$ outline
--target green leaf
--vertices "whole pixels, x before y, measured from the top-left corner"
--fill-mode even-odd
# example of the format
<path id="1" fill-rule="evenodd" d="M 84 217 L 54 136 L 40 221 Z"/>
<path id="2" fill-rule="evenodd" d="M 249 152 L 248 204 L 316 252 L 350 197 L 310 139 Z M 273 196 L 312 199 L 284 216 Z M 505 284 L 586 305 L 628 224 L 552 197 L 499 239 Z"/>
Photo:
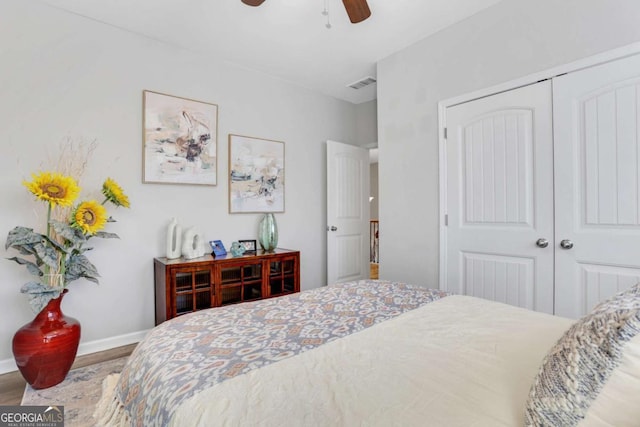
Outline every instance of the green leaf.
<path id="1" fill-rule="evenodd" d="M 22 245 L 24 246 L 16 247 L 14 246 L 13 248 L 18 250 L 22 255 L 32 255 L 36 256 L 37 255 L 33 245 Z"/>
<path id="2" fill-rule="evenodd" d="M 68 241 L 75 245 L 85 242 L 87 240 L 84 234 L 79 230 L 69 225 L 69 224 L 57 221 L 51 221 L 54 231 Z"/>
<path id="3" fill-rule="evenodd" d="M 66 263 L 65 280 L 67 284 L 82 277 L 95 283 L 99 283 L 98 278 L 100 277 L 96 268 L 89 260 L 86 256 L 80 254 L 76 255 L 72 255 Z"/>
<path id="4" fill-rule="evenodd" d="M 28 271 L 32 274 L 38 276 L 40 276 L 44 273 L 40 270 L 39 266 L 30 261 L 17 257 L 8 258 L 8 260 L 14 261 L 21 265 L 25 265 Z"/>
<path id="5" fill-rule="evenodd" d="M 27 294 L 29 299 L 29 302 L 34 313 L 39 313 L 48 303 L 52 299 L 59 297 L 63 289 L 53 289 L 39 282 L 28 282 L 21 287 L 21 292 Z"/>
<path id="6" fill-rule="evenodd" d="M 93 249 L 93 247 L 86 247 L 82 245 L 79 246 L 74 248 L 73 248 L 71 252 L 72 255 L 77 255 L 81 254 L 85 252 Z"/>
<path id="7" fill-rule="evenodd" d="M 96 237 L 103 238 L 115 238 L 119 239 L 119 237 L 118 235 L 114 233 L 104 232 L 96 232 L 94 236 Z"/>
<path id="8" fill-rule="evenodd" d="M 21 293 L 35 294 L 42 293 L 57 292 L 59 293 L 60 291 L 40 282 L 29 282 L 22 285 L 21 290 L 20 288 Z"/>
<path id="9" fill-rule="evenodd" d="M 32 229 L 24 227 L 15 227 L 8 235 L 6 244 L 6 248 L 11 247 L 19 251 L 21 255 L 32 255 L 35 259 L 35 266 L 39 267 L 45 264 L 53 268 L 57 268 L 58 252 L 62 253 L 66 253 L 66 249 L 55 241 L 44 235 L 34 232 Z M 25 264 L 31 273 L 35 274 L 33 270 L 34 264 Z"/>
<path id="10" fill-rule="evenodd" d="M 68 253 L 67 248 L 59 243 L 57 241 L 46 236 L 43 236 L 47 244 L 51 246 L 56 250 L 62 253 Z"/>
<path id="11" fill-rule="evenodd" d="M 85 279 L 94 283 L 99 284 L 99 282 L 98 278 L 90 276 L 84 276 Z"/>
<path id="12" fill-rule="evenodd" d="M 33 246 L 36 252 L 36 256 L 40 258 L 44 263 L 53 268 L 57 270 L 58 264 L 58 252 L 53 248 L 49 246 L 45 246 L 44 244 L 38 244 Z"/>
<path id="13" fill-rule="evenodd" d="M 12 247 L 18 249 L 23 246 L 27 245 L 31 245 L 39 243 L 46 237 L 41 234 L 35 232 L 30 228 L 22 227 L 18 226 L 9 232 L 7 238 L 5 245 L 5 249 Z"/>

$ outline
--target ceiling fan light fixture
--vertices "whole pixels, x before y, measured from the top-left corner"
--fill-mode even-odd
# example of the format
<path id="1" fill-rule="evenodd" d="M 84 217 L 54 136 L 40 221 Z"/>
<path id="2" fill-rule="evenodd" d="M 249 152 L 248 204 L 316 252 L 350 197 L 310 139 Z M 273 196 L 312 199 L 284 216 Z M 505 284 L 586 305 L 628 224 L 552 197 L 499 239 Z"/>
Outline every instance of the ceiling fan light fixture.
<path id="1" fill-rule="evenodd" d="M 265 0 L 241 0 L 242 2 L 243 3 L 247 5 L 256 7 L 261 5 Z"/>
<path id="2" fill-rule="evenodd" d="M 367 19 L 372 15 L 368 5 L 367 0 L 342 0 L 343 4 L 351 22 L 355 24 L 363 21 Z M 331 28 L 331 24 L 329 20 L 329 15 L 328 0 L 325 0 L 325 6 L 322 12 L 323 15 L 327 16 L 326 28 Z M 241 0 L 244 4 L 255 7 L 259 6 L 266 0 Z"/>
<path id="3" fill-rule="evenodd" d="M 348 15 L 351 22 L 355 24 L 363 21 L 370 17 L 371 13 L 370 9 L 366 0 L 342 0 Z"/>

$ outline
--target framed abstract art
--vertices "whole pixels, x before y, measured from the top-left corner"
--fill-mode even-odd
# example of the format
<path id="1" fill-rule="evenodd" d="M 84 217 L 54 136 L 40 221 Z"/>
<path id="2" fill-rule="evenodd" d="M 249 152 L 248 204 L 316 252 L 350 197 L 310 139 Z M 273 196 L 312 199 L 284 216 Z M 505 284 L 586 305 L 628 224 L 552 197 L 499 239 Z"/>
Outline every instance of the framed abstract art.
<path id="1" fill-rule="evenodd" d="M 284 212 L 285 181 L 284 166 L 284 142 L 252 137 L 229 134 L 229 213 L 249 213 Z"/>
<path id="2" fill-rule="evenodd" d="M 143 183 L 152 183 L 217 185 L 217 127 L 218 105 L 145 90 L 143 94 Z"/>

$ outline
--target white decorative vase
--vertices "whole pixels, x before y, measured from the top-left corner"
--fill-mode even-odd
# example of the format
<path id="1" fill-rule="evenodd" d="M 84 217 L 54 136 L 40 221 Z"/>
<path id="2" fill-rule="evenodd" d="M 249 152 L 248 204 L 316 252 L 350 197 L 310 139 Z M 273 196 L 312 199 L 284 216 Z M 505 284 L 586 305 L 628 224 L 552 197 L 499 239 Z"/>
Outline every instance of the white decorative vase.
<path id="1" fill-rule="evenodd" d="M 166 259 L 176 259 L 181 257 L 182 251 L 182 228 L 177 222 L 177 220 L 174 216 L 167 227 L 166 255 Z"/>
<path id="2" fill-rule="evenodd" d="M 182 255 L 184 259 L 192 259 L 200 257 L 204 255 L 205 251 L 202 238 L 196 232 L 194 227 L 188 227 L 184 232 L 182 240 Z"/>

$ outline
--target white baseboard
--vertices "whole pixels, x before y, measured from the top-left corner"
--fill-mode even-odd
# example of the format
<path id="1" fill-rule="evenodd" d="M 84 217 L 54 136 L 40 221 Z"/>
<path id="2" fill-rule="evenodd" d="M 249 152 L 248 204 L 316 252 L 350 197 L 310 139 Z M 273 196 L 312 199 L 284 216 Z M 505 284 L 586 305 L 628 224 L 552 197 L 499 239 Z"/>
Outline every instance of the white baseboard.
<path id="1" fill-rule="evenodd" d="M 103 351 L 139 342 L 145 337 L 149 330 L 145 330 L 117 336 L 83 343 L 80 343 L 78 350 L 77 356 L 80 356 Z M 17 367 L 13 358 L 0 360 L 0 374 L 17 371 Z"/>

